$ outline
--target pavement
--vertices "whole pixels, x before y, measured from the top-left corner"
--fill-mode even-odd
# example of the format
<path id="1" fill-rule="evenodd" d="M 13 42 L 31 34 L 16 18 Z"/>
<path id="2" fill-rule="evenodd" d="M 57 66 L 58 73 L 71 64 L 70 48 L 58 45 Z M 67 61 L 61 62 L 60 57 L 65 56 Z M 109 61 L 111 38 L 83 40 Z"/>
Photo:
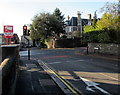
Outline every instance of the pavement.
<path id="1" fill-rule="evenodd" d="M 28 60 L 24 58 L 21 58 L 20 61 L 19 68 L 17 74 L 16 86 L 15 91 L 15 95 L 65 95 L 61 89 L 59 87 L 52 79 L 50 76 L 51 75 L 48 75 L 46 71 L 43 70 L 43 69 L 36 60 Z"/>

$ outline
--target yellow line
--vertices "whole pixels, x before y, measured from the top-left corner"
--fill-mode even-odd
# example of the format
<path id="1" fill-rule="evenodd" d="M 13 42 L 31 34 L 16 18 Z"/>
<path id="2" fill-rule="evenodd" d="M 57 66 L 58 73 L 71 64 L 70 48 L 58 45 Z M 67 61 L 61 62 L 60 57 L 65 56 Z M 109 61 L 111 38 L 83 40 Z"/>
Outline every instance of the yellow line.
<path id="1" fill-rule="evenodd" d="M 58 74 L 49 67 L 43 62 L 41 63 L 47 67 L 45 68 L 48 68 L 51 72 L 51 73 L 55 74 L 57 78 L 58 78 L 71 90 L 75 95 L 79 95 L 79 93 L 74 90 L 70 85 L 69 87 L 69 84 L 64 81 Z M 75 88 L 75 87 L 74 86 L 74 88 Z"/>

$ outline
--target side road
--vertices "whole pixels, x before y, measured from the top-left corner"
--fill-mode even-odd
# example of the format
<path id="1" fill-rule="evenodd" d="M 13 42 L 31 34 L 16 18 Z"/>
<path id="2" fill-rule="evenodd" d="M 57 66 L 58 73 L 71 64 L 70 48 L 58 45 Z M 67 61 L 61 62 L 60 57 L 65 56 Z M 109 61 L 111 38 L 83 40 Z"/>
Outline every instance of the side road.
<path id="1" fill-rule="evenodd" d="M 43 70 L 41 66 L 40 66 L 36 60 L 27 60 L 23 58 L 21 58 L 19 68 L 17 75 L 16 87 L 15 91 L 15 95 L 66 95 L 63 92 L 58 86 L 47 73 L 47 72 Z"/>

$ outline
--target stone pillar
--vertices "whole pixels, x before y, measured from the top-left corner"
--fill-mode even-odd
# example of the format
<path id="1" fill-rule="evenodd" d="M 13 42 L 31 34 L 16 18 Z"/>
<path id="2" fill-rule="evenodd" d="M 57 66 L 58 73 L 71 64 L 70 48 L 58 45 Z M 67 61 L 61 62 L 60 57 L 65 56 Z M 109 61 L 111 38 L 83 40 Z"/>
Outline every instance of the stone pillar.
<path id="1" fill-rule="evenodd" d="M 92 23 L 92 18 L 91 20 L 92 16 L 91 14 L 88 14 L 88 25 L 90 25 L 91 27 Z"/>
<path id="2" fill-rule="evenodd" d="M 0 94 L 1 95 L 2 93 L 2 69 L 0 65 Z M 0 44 L 0 63 L 1 65 L 2 59 L 2 49 Z"/>
<path id="3" fill-rule="evenodd" d="M 2 49 L 0 44 L 0 65 L 2 61 Z"/>

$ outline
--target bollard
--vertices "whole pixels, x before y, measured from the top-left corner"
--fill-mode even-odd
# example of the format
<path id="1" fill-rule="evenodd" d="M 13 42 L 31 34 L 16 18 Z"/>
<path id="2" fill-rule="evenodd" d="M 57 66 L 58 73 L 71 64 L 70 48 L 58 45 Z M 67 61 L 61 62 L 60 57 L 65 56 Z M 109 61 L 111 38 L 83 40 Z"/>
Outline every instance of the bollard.
<path id="1" fill-rule="evenodd" d="M 28 52 L 28 60 L 30 60 L 30 47 L 27 48 Z"/>
<path id="2" fill-rule="evenodd" d="M 87 43 L 87 50 L 86 50 L 88 55 L 89 52 L 88 48 L 89 48 Z"/>

